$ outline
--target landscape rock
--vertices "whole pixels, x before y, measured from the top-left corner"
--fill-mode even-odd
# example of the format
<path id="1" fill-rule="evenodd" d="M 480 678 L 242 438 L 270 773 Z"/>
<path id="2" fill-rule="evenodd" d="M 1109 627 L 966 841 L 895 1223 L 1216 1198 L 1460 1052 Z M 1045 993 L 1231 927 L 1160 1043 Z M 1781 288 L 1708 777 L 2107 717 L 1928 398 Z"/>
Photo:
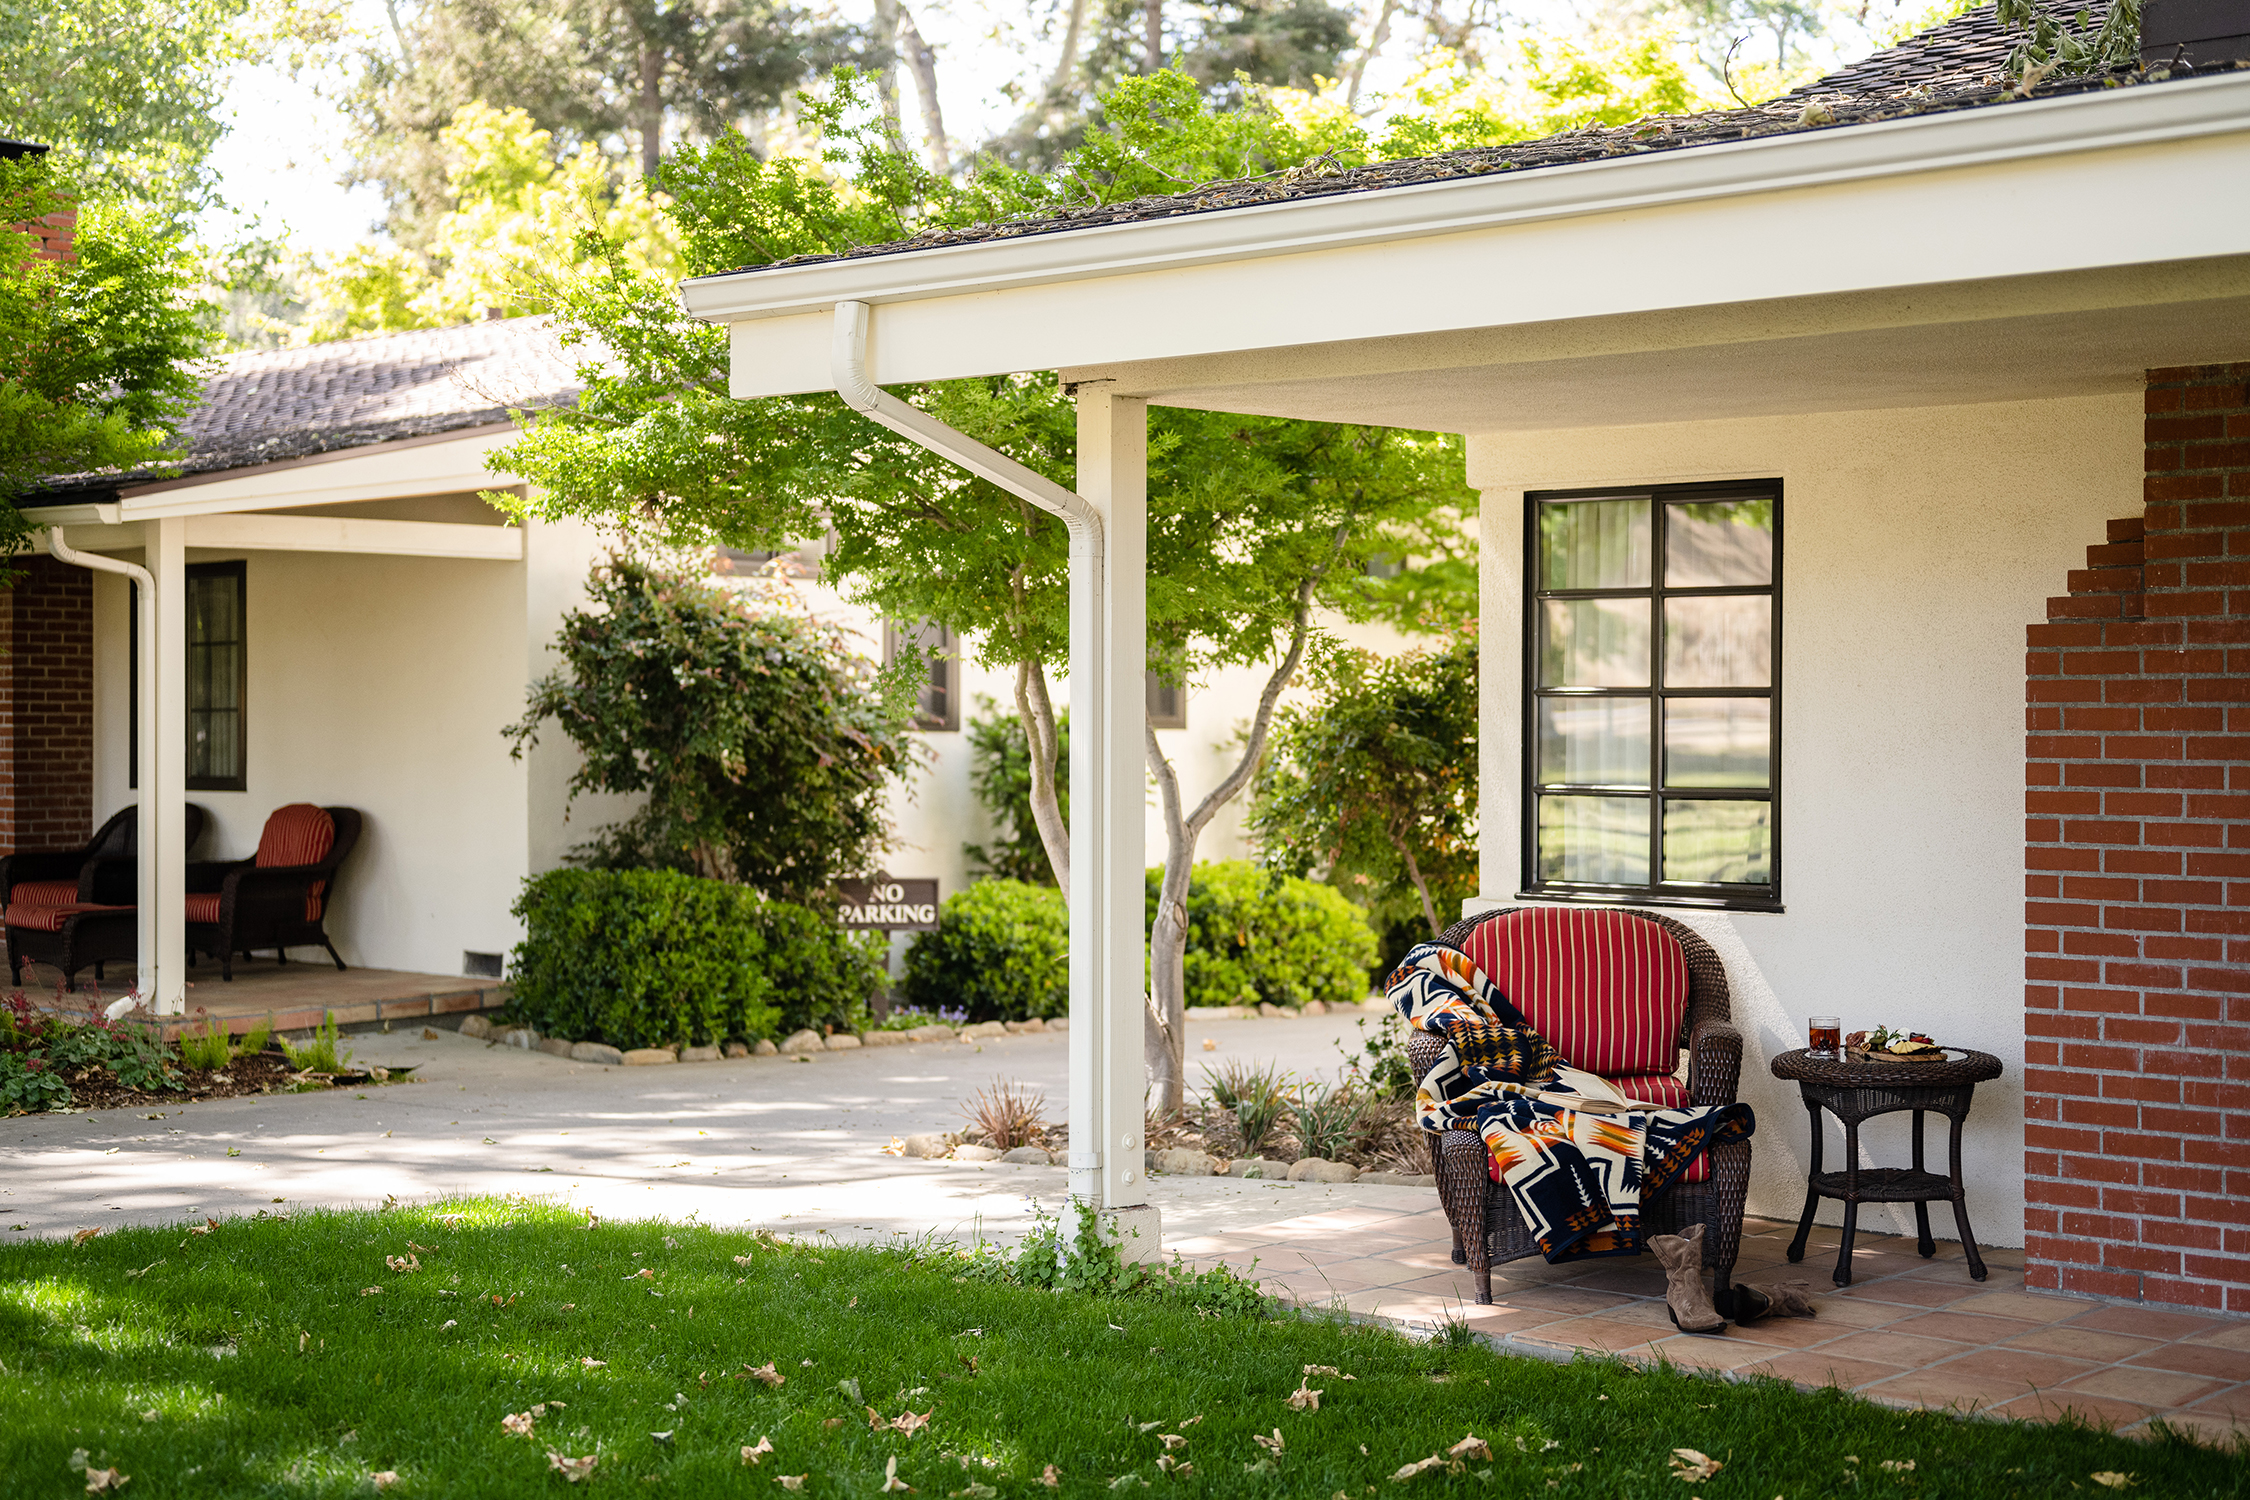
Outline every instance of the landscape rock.
<path id="1" fill-rule="evenodd" d="M 897 1031 L 871 1031 L 859 1039 L 865 1047 L 878 1047 L 911 1045 L 908 1033 Z"/>
<path id="2" fill-rule="evenodd" d="M 1000 1160 L 1005 1163 L 1035 1165 L 1052 1165 L 1052 1155 L 1043 1148 L 1028 1145 L 1014 1148 L 1001 1155 Z"/>
<path id="3" fill-rule="evenodd" d="M 772 1056 L 777 1054 L 779 1049 L 773 1041 L 762 1037 L 750 1049 L 752 1056 Z"/>
<path id="4" fill-rule="evenodd" d="M 940 1024 L 927 1024 L 899 1034 L 918 1042 L 945 1042 L 953 1040 L 955 1033 L 953 1028 Z"/>
<path id="5" fill-rule="evenodd" d="M 623 1056 L 620 1050 L 610 1045 L 593 1042 L 578 1042 L 572 1046 L 569 1056 L 573 1061 L 613 1066 L 622 1064 Z"/>
<path id="6" fill-rule="evenodd" d="M 1328 1014 L 1328 1008 L 1325 1002 L 1316 999 L 1305 1002 L 1299 1010 L 1299 1015 L 1319 1016 Z"/>
<path id="7" fill-rule="evenodd" d="M 1359 1172 L 1357 1168 L 1348 1164 L 1315 1157 L 1307 1157 L 1293 1164 L 1288 1171 L 1288 1180 L 1321 1183 L 1350 1183 L 1357 1179 Z"/>
<path id="8" fill-rule="evenodd" d="M 507 1030 L 499 1034 L 496 1039 L 499 1043 L 528 1051 L 534 1049 L 540 1039 L 538 1033 L 534 1029 L 518 1027 Z"/>
<path id="9" fill-rule="evenodd" d="M 691 1046 L 682 1048 L 677 1058 L 681 1062 L 700 1062 L 718 1060 L 723 1056 L 722 1048 L 717 1044 L 699 1046 Z"/>
<path id="10" fill-rule="evenodd" d="M 1046 1020 L 1045 1029 L 1050 1032 L 1067 1032 L 1069 1025 L 1068 1017 L 1057 1017 Z"/>
<path id="11" fill-rule="evenodd" d="M 952 1139 L 945 1134 L 925 1133 L 907 1136 L 904 1140 L 904 1155 L 920 1159 L 937 1159 L 945 1157 L 952 1149 Z"/>
<path id="12" fill-rule="evenodd" d="M 958 1034 L 963 1041 L 1006 1035 L 1008 1027 L 1001 1021 L 988 1021 L 964 1027 Z"/>
<path id="13" fill-rule="evenodd" d="M 858 1049 L 864 1045 L 859 1035 L 847 1032 L 838 1032 L 827 1037 L 824 1044 L 827 1050 L 837 1051 Z"/>
<path id="14" fill-rule="evenodd" d="M 1246 1008 L 1238 1006 L 1190 1006 L 1185 1008 L 1185 1015 L 1189 1020 L 1239 1019 L 1251 1013 Z"/>
<path id="15" fill-rule="evenodd" d="M 460 1035 L 475 1039 L 486 1039 L 492 1035 L 494 1029 L 490 1021 L 482 1015 L 473 1013 L 464 1017 L 458 1029 Z"/>
<path id="16" fill-rule="evenodd" d="M 1280 1018 L 1290 1014 L 1281 1007 L 1270 1002 L 1261 1002 L 1257 1007 L 1257 1014 L 1263 1018 Z"/>
<path id="17" fill-rule="evenodd" d="M 536 1050 L 540 1052 L 568 1058 L 575 1044 L 566 1039 L 547 1037 L 539 1040 Z"/>
<path id="18" fill-rule="evenodd" d="M 1007 1021 L 1002 1024 L 1007 1032 L 1020 1034 L 1044 1032 L 1047 1028 L 1042 1018 L 1035 1017 L 1018 1021 Z"/>
<path id="19" fill-rule="evenodd" d="M 621 1062 L 627 1066 L 648 1066 L 673 1064 L 679 1061 L 678 1055 L 670 1048 L 639 1048 L 623 1051 Z"/>
<path id="20" fill-rule="evenodd" d="M 779 1048 L 780 1053 L 792 1055 L 806 1054 L 825 1050 L 825 1042 L 819 1033 L 809 1029 L 801 1029 L 783 1040 Z"/>
<path id="21" fill-rule="evenodd" d="M 1246 1158 L 1232 1161 L 1225 1175 L 1236 1178 L 1281 1179 L 1287 1175 L 1285 1166 L 1277 1161 L 1260 1158 Z"/>
<path id="22" fill-rule="evenodd" d="M 741 1058 L 751 1055 L 751 1049 L 749 1045 L 741 1041 L 730 1041 L 725 1044 L 723 1051 L 726 1058 Z"/>
<path id="23" fill-rule="evenodd" d="M 1217 1161 L 1210 1154 L 1191 1148 L 1166 1148 L 1155 1153 L 1155 1170 L 1172 1175 L 1195 1176 L 1212 1176 L 1217 1170 Z"/>
<path id="24" fill-rule="evenodd" d="M 952 1154 L 954 1160 L 976 1162 L 991 1161 L 999 1158 L 1001 1153 L 989 1147 L 974 1145 L 962 1145 L 955 1147 Z"/>

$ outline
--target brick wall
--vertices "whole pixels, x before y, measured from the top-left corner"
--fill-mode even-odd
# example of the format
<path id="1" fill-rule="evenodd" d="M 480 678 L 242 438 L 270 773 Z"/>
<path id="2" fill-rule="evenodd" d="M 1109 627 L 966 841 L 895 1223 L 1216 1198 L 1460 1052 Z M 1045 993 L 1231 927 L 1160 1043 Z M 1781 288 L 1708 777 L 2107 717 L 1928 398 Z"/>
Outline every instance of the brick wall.
<path id="1" fill-rule="evenodd" d="M 24 576 L 0 597 L 0 741 L 0 850 L 62 848 L 84 843 L 93 827 L 93 586 L 90 572 L 43 557 L 17 560 Z"/>
<path id="2" fill-rule="evenodd" d="M 2250 1313 L 2250 1036 L 2250 363 L 2148 371 L 2143 514 L 2116 521 L 2027 636 L 2026 1073 L 2027 1282 L 2036 1287 Z"/>

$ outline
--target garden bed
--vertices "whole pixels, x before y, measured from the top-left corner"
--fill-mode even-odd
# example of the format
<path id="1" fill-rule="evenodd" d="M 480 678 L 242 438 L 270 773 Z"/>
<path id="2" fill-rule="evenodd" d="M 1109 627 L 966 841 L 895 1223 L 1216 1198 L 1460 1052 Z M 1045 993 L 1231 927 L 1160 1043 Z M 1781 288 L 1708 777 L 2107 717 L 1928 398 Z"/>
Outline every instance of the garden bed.
<path id="1" fill-rule="evenodd" d="M 1114 1261 L 1082 1260 L 1069 1276 L 1037 1245 L 1014 1265 L 941 1246 L 894 1250 L 799 1244 L 672 1223 L 592 1224 L 583 1214 L 531 1202 L 479 1200 L 412 1210 L 307 1215 L 0 1245 L 0 1466 L 12 1495 L 63 1497 L 130 1480 L 130 1494 L 647 1495 L 941 1495 L 957 1499 L 1162 1492 L 1201 1496 L 1535 1495 L 1563 1500 L 1655 1496 L 1728 1500 L 1851 1494 L 1923 1500 L 2129 1492 L 2197 1500 L 2250 1493 L 2242 1458 L 2167 1438 L 2138 1443 L 2079 1426 L 2018 1424 L 1891 1410 L 1841 1394 L 1592 1361 L 1558 1365 L 1502 1356 L 1459 1327 L 1427 1340 L 1274 1307 L 1222 1274 L 1119 1285 Z"/>

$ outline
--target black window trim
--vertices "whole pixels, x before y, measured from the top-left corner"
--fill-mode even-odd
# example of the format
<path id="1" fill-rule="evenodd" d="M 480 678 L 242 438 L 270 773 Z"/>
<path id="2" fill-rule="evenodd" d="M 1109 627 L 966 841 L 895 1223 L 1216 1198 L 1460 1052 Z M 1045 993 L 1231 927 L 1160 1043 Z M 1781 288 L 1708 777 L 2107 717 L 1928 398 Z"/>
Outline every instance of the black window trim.
<path id="1" fill-rule="evenodd" d="M 1524 492 L 1520 646 L 1522 651 L 1519 899 L 1569 903 L 1782 912 L 1782 747 L 1784 485 L 1779 477 L 1679 484 L 1620 485 Z M 1540 687 L 1539 650 L 1544 602 L 1550 599 L 1647 596 L 1651 603 L 1651 681 L 1645 695 L 1658 710 L 1651 716 L 1650 775 L 1647 787 L 1614 788 L 1618 794 L 1642 797 L 1655 804 L 1650 817 L 1650 883 L 1645 886 L 1541 881 L 1538 876 L 1539 778 L 1538 708 L 1542 698 L 1641 696 L 1624 690 Z M 1539 507 L 1546 502 L 1584 499 L 1647 499 L 1651 505 L 1650 585 L 1642 589 L 1541 590 Z M 1771 596 L 1772 639 L 1767 688 L 1666 688 L 1663 681 L 1662 602 L 1670 597 Z M 1664 782 L 1664 739 L 1661 708 L 1664 698 L 1762 698 L 1769 700 L 1769 780 L 1765 789 L 1695 788 L 1668 794 Z M 1665 535 L 1662 506 L 1682 500 L 1769 497 L 1774 501 L 1772 579 L 1767 586 L 1664 587 Z M 1662 882 L 1662 805 L 1669 795 L 1684 800 L 1760 800 L 1769 803 L 1769 883 L 1723 890 Z"/>
<path id="2" fill-rule="evenodd" d="M 247 559 L 189 563 L 184 570 L 187 579 L 232 575 L 236 579 L 242 636 L 238 658 L 236 713 L 241 752 L 240 773 L 233 777 L 186 776 L 184 789 L 192 791 L 247 791 L 247 718 L 248 688 Z M 140 607 L 139 588 L 128 586 L 128 789 L 138 789 L 139 702 L 138 685 L 140 669 L 138 612 Z M 183 714 L 194 712 L 183 696 Z M 184 740 L 180 750 L 184 760 L 188 747 Z M 183 718 L 183 736 L 189 731 Z"/>
<path id="3" fill-rule="evenodd" d="M 911 621 L 885 620 L 884 666 L 894 665 L 904 650 L 912 649 L 922 656 L 925 664 L 936 664 L 944 677 L 945 714 L 932 714 L 918 706 L 913 727 L 925 733 L 959 732 L 961 728 L 961 679 L 958 635 L 941 622 L 927 618 Z M 932 684 L 926 681 L 918 692 L 924 702 Z"/>

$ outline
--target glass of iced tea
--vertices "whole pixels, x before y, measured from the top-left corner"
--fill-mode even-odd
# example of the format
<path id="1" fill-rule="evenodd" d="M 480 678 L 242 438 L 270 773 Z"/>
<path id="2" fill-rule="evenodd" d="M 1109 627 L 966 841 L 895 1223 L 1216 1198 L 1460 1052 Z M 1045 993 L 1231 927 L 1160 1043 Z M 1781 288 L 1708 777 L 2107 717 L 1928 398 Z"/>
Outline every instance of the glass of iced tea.
<path id="1" fill-rule="evenodd" d="M 1808 1019 L 1809 1041 L 1809 1050 L 1815 1056 L 1834 1059 L 1840 1056 L 1841 1046 L 1841 1027 L 1840 1018 L 1832 1016 L 1813 1016 Z"/>

